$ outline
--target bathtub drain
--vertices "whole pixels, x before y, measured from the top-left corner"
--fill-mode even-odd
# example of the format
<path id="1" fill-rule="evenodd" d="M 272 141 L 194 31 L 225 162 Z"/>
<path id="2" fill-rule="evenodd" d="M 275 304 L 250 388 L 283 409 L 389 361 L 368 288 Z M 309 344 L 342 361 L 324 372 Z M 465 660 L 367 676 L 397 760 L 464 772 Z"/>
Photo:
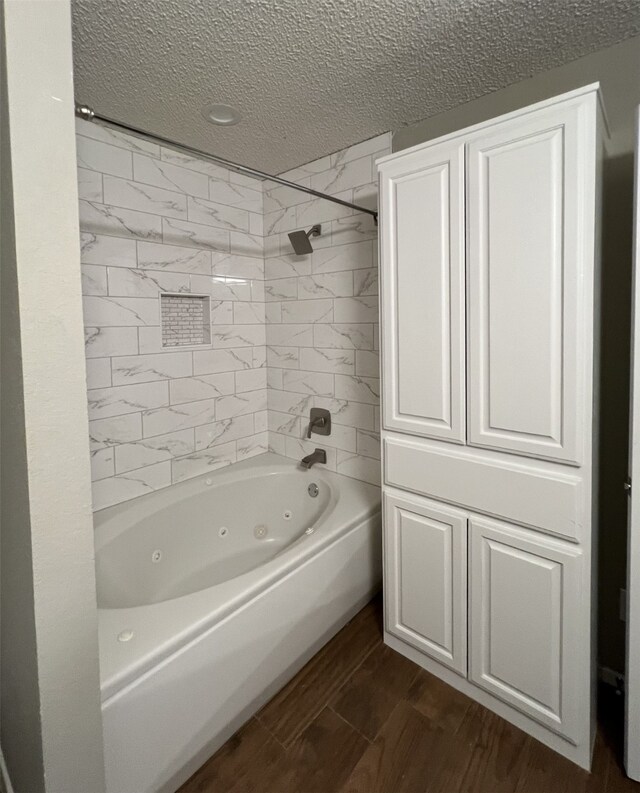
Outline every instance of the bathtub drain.
<path id="1" fill-rule="evenodd" d="M 162 554 L 161 550 L 156 550 L 151 554 L 151 559 L 152 563 L 158 563 L 160 562 L 162 558 Z"/>

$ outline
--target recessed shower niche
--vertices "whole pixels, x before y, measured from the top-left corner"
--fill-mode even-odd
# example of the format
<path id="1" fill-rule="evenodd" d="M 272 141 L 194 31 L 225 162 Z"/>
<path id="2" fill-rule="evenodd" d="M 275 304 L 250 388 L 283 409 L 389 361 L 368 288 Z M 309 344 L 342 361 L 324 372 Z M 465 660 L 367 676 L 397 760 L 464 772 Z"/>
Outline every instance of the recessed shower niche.
<path id="1" fill-rule="evenodd" d="M 205 295 L 179 294 L 160 294 L 162 341 L 162 347 L 174 347 L 206 345 L 211 344 L 210 298 Z"/>

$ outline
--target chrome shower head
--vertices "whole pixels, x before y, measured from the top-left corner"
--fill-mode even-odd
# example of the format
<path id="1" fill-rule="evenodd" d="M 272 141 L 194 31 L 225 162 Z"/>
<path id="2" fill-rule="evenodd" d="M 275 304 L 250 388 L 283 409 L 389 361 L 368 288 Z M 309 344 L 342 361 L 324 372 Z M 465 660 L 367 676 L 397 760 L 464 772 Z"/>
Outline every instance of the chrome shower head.
<path id="1" fill-rule="evenodd" d="M 300 230 L 288 233 L 288 235 L 295 253 L 298 255 L 303 255 L 312 253 L 313 249 L 309 239 L 312 235 L 316 236 L 321 234 L 321 224 L 316 224 L 307 232 Z"/>

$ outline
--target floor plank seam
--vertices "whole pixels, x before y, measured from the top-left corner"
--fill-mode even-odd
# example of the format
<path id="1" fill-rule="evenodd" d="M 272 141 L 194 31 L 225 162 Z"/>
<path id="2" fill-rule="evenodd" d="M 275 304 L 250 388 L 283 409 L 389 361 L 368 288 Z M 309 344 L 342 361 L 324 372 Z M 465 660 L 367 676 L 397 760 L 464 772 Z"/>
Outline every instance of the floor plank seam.
<path id="1" fill-rule="evenodd" d="M 284 744 L 260 718 L 258 713 L 251 718 L 259 723 L 259 724 L 276 742 L 286 752 L 287 748 Z"/>
<path id="2" fill-rule="evenodd" d="M 361 737 L 370 745 L 373 741 L 361 732 L 361 730 L 353 724 L 345 717 L 341 714 L 336 711 L 331 705 L 326 705 L 327 709 L 331 710 L 334 714 L 357 733 Z"/>
<path id="3" fill-rule="evenodd" d="M 326 704 L 329 705 L 334 700 L 335 700 L 342 691 L 360 669 L 365 662 L 371 655 L 383 642 L 379 641 L 365 654 L 358 665 L 353 669 L 349 675 L 337 689 L 332 694 L 328 699 Z"/>

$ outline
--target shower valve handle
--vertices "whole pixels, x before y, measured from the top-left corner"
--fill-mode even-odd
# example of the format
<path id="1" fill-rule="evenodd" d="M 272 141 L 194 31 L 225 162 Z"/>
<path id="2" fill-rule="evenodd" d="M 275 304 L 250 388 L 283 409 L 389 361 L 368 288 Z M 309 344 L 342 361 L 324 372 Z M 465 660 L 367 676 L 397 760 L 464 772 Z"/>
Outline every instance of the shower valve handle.
<path id="1" fill-rule="evenodd" d="M 313 419 L 309 422 L 307 434 L 307 438 L 309 439 L 311 438 L 312 430 L 317 427 L 319 428 L 323 428 L 325 424 L 325 417 L 318 417 Z"/>
<path id="2" fill-rule="evenodd" d="M 321 408 L 311 408 L 310 413 L 310 418 L 306 435 L 307 439 L 311 438 L 312 433 L 329 436 L 331 433 L 331 414 L 327 409 Z"/>

